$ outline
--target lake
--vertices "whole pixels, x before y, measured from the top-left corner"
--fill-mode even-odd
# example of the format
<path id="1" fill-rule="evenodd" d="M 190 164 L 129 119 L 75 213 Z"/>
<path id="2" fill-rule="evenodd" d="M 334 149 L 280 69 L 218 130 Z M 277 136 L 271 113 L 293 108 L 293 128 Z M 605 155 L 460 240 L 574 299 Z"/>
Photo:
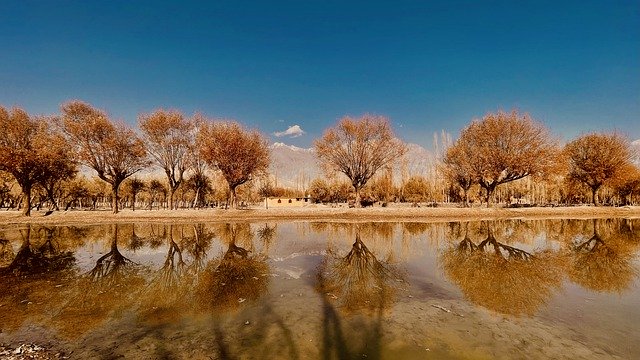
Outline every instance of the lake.
<path id="1" fill-rule="evenodd" d="M 173 224 L 159 223 L 62 226 L 6 225 L 0 228 L 0 344 L 36 343 L 74 358 L 191 359 L 521 359 L 553 358 L 582 359 L 640 358 L 640 297 L 639 282 L 640 220 L 618 219 L 585 220 L 520 220 L 426 223 L 257 222 Z"/>

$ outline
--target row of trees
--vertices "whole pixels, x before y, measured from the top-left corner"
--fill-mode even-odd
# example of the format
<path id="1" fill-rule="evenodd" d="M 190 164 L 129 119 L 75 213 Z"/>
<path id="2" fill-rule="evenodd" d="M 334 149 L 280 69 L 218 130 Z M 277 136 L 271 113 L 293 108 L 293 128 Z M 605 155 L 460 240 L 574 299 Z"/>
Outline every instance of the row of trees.
<path id="1" fill-rule="evenodd" d="M 618 188 L 625 199 L 640 191 L 640 172 L 632 160 L 636 155 L 627 140 L 619 134 L 586 134 L 561 147 L 544 126 L 534 120 L 527 114 L 519 114 L 516 110 L 509 113 L 501 111 L 495 114 L 489 114 L 480 120 L 475 120 L 461 131 L 460 138 L 445 152 L 443 171 L 447 179 L 461 190 L 466 206 L 468 190 L 476 183 L 484 190 L 486 204 L 488 204 L 495 189 L 500 185 L 530 176 L 537 180 L 548 181 L 561 176 L 569 183 L 585 184 L 591 191 L 593 205 L 598 205 L 597 191 L 605 184 Z"/>
<path id="2" fill-rule="evenodd" d="M 236 205 L 236 188 L 267 169 L 269 162 L 269 153 L 266 139 L 259 132 L 247 130 L 235 121 L 212 121 L 199 114 L 189 118 L 176 111 L 158 110 L 152 113 L 139 115 L 140 136 L 131 128 L 120 122 L 113 122 L 105 112 L 80 101 L 72 101 L 61 105 L 61 115 L 48 117 L 33 117 L 21 108 L 6 109 L 0 106 L 0 170 L 11 174 L 22 190 L 24 203 L 23 214 L 29 217 L 31 209 L 31 190 L 37 184 L 52 191 L 60 182 L 73 178 L 78 170 L 78 165 L 83 165 L 94 170 L 99 178 L 110 185 L 112 193 L 112 208 L 114 213 L 118 212 L 120 185 L 130 176 L 153 164 L 165 171 L 168 184 L 170 209 L 174 209 L 173 196 L 184 180 L 185 173 L 188 169 L 204 182 L 206 166 L 218 170 L 228 183 L 231 207 Z"/>
<path id="3" fill-rule="evenodd" d="M 209 168 L 228 185 L 224 194 L 231 207 L 237 207 L 237 188 L 250 181 L 259 196 L 285 195 L 286 189 L 273 189 L 266 175 L 270 157 L 267 139 L 257 131 L 245 129 L 235 121 L 213 121 L 199 114 L 187 117 L 175 110 L 159 110 L 138 116 L 139 133 L 122 123 L 112 121 L 105 112 L 81 101 L 71 101 L 62 105 L 60 115 L 36 117 L 19 108 L 8 110 L 0 106 L 0 171 L 11 175 L 22 191 L 23 213 L 28 216 L 32 207 L 31 196 L 34 186 L 53 204 L 62 184 L 75 178 L 80 164 L 93 169 L 99 178 L 111 187 L 111 206 L 115 214 L 119 210 L 121 184 L 134 174 L 152 165 L 162 169 L 166 177 L 168 209 L 175 209 L 174 195 L 183 187 L 187 172 L 193 194 L 193 204 L 202 204 L 204 195 L 211 190 Z M 632 161 L 634 154 L 628 142 L 619 134 L 590 134 L 582 136 L 562 147 L 546 128 L 526 114 L 499 111 L 472 122 L 462 130 L 458 140 L 443 150 L 440 163 L 435 165 L 435 176 L 446 181 L 447 200 L 459 198 L 467 206 L 470 189 L 478 186 L 482 191 L 487 206 L 499 187 L 529 177 L 536 183 L 565 183 L 565 189 L 577 188 L 582 184 L 590 189 L 592 203 L 598 204 L 597 192 L 604 186 L 615 188 L 620 197 L 628 200 L 640 191 L 640 172 Z M 350 198 L 349 186 L 355 195 L 355 205 L 360 206 L 364 188 L 367 199 L 413 201 L 426 197 L 429 181 L 420 177 L 411 177 L 398 188 L 393 182 L 393 165 L 407 153 L 407 146 L 394 135 L 387 118 L 368 114 L 358 118 L 344 117 L 314 143 L 317 159 L 327 173 L 343 173 L 349 181 L 349 185 L 337 179 L 329 181 L 317 178 L 305 192 L 322 201 L 343 202 Z M 136 193 L 146 189 L 152 199 L 160 190 L 157 185 L 131 183 L 129 192 L 135 205 Z"/>

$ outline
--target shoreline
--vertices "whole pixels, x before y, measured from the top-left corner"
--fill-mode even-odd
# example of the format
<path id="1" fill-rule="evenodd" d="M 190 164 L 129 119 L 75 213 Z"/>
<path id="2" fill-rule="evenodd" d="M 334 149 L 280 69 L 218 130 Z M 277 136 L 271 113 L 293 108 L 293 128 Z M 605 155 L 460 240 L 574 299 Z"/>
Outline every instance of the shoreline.
<path id="1" fill-rule="evenodd" d="M 312 206 L 299 208 L 253 208 L 238 210 L 203 209 L 157 210 L 140 210 L 132 211 L 128 209 L 121 210 L 118 214 L 112 214 L 110 210 L 85 210 L 57 211 L 45 217 L 45 211 L 32 211 L 32 217 L 24 217 L 18 210 L 0 211 L 0 225 L 29 224 L 48 224 L 57 225 L 115 223 L 128 223 L 141 221 L 158 223 L 167 222 L 183 223 L 202 222 L 258 222 L 262 221 L 285 222 L 316 221 L 339 222 L 440 222 L 463 221 L 504 220 L 514 219 L 531 220 L 556 219 L 628 218 L 640 218 L 640 206 L 610 207 L 583 206 L 569 207 L 493 208 L 469 208 L 447 207 L 425 208 L 397 207 L 377 208 L 334 208 L 322 206 Z"/>

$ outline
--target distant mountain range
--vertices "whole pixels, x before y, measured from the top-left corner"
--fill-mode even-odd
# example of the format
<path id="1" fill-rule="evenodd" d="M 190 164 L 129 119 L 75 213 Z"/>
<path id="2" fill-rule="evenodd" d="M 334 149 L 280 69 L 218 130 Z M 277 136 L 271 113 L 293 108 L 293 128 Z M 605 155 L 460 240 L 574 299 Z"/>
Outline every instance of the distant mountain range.
<path id="1" fill-rule="evenodd" d="M 271 164 L 269 170 L 277 186 L 281 186 L 302 189 L 307 188 L 311 181 L 316 178 L 323 177 L 324 175 L 316 159 L 314 148 L 302 148 L 286 144 L 279 142 L 275 142 L 271 147 Z M 394 172 L 397 182 L 403 172 L 406 176 L 418 175 L 427 176 L 432 169 L 436 159 L 432 153 L 419 145 L 415 144 L 407 144 L 408 151 L 403 160 L 399 161 L 394 167 Z"/>

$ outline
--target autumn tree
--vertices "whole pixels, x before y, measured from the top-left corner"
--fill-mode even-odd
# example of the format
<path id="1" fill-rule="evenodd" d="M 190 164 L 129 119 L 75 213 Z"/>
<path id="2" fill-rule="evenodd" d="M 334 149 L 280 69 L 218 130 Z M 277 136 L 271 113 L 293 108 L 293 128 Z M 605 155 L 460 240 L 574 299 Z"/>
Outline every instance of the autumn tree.
<path id="1" fill-rule="evenodd" d="M 256 176 L 266 171 L 269 165 L 270 154 L 266 139 L 257 131 L 245 129 L 235 121 L 226 122 L 204 123 L 199 130 L 197 138 L 201 155 L 205 162 L 213 168 L 219 171 L 227 182 L 230 194 L 230 204 L 231 208 L 237 208 L 236 191 L 237 187 L 251 180 Z"/>
<path id="2" fill-rule="evenodd" d="M 623 174 L 624 170 L 628 168 L 631 164 L 632 154 L 628 140 L 617 134 L 602 134 L 592 133 L 580 137 L 567 144 L 564 150 L 569 160 L 569 172 L 568 177 L 586 185 L 591 189 L 592 197 L 592 204 L 597 205 L 597 193 L 601 186 L 610 182 L 614 181 Z"/>
<path id="3" fill-rule="evenodd" d="M 75 144 L 77 154 L 80 162 L 96 171 L 99 178 L 111 185 L 112 195 L 112 207 L 113 213 L 118 213 L 119 189 L 122 182 L 132 175 L 149 165 L 146 155 L 144 144 L 136 135 L 134 131 L 122 123 L 113 123 L 103 111 L 94 108 L 88 104 L 77 100 L 68 102 L 61 106 L 62 116 L 61 120 L 64 131 L 71 143 Z"/>
<path id="4" fill-rule="evenodd" d="M 188 168 L 189 164 L 189 149 L 193 142 L 193 125 L 191 121 L 187 119 L 178 111 L 159 109 L 152 113 L 148 114 L 143 114 L 139 116 L 139 126 L 143 133 L 143 139 L 146 145 L 148 151 L 156 165 L 162 168 L 167 176 L 169 187 L 169 209 L 174 209 L 174 193 L 184 180 L 184 174 Z"/>
<path id="5" fill-rule="evenodd" d="M 158 197 L 159 195 L 163 195 L 163 200 L 166 196 L 167 191 L 165 186 L 157 179 L 154 179 L 149 182 L 147 189 L 149 194 L 149 210 L 153 210 L 153 205 Z M 158 204 L 158 209 L 160 206 Z"/>
<path id="6" fill-rule="evenodd" d="M 36 183 L 57 175 L 60 168 L 64 168 L 65 172 L 75 172 L 70 149 L 60 134 L 54 132 L 47 119 L 33 119 L 25 110 L 18 108 L 14 108 L 9 111 L 0 106 L 0 171 L 5 171 L 13 176 L 20 187 L 23 195 L 23 215 L 30 216 L 31 206 L 31 197 L 32 189 Z"/>
<path id="7" fill-rule="evenodd" d="M 315 141 L 314 145 L 319 162 L 326 170 L 341 172 L 349 178 L 355 191 L 356 198 L 355 205 L 360 208 L 360 191 L 378 170 L 394 162 L 406 153 L 406 148 L 403 142 L 396 138 L 386 117 L 366 114 L 358 118 L 343 117 L 336 126 L 328 129 L 321 138 Z"/>
<path id="8" fill-rule="evenodd" d="M 470 149 L 461 142 L 457 142 L 456 144 L 448 148 L 443 159 L 443 165 L 441 168 L 445 178 L 449 181 L 449 183 L 460 188 L 463 193 L 463 203 L 464 207 L 467 207 L 469 202 L 468 195 L 469 190 L 476 182 L 475 174 L 471 165 L 470 158 L 475 155 L 466 152 Z"/>
<path id="9" fill-rule="evenodd" d="M 125 189 L 128 194 L 131 195 L 132 200 L 131 201 L 131 207 L 132 211 L 135 211 L 135 206 L 137 195 L 141 192 L 145 190 L 146 186 L 144 181 L 134 177 L 129 180 L 125 183 Z"/>
<path id="10" fill-rule="evenodd" d="M 619 178 L 613 185 L 614 190 L 620 198 L 621 202 L 625 205 L 630 205 L 633 203 L 633 199 L 634 195 L 640 194 L 640 169 L 636 166 L 630 163 L 627 168 L 622 171 L 624 175 Z"/>
<path id="11" fill-rule="evenodd" d="M 409 178 L 402 188 L 403 200 L 415 203 L 426 201 L 428 200 L 430 188 L 428 183 L 424 177 L 415 175 Z"/>
<path id="12" fill-rule="evenodd" d="M 458 164 L 449 168 L 462 174 L 470 170 L 470 178 L 479 184 L 485 191 L 485 198 L 488 207 L 492 193 L 499 185 L 529 176 L 543 177 L 556 170 L 558 163 L 558 148 L 545 127 L 531 118 L 527 113 L 520 114 L 515 110 L 508 113 L 501 111 L 494 114 L 487 114 L 482 120 L 475 120 L 462 131 L 452 150 L 446 155 L 451 155 L 448 160 L 450 164 Z M 466 180 L 462 184 L 466 186 Z"/>
<path id="13" fill-rule="evenodd" d="M 77 172 L 77 166 L 73 152 L 72 147 L 61 134 L 53 132 L 53 127 L 48 127 L 50 132 L 48 137 L 50 142 L 40 155 L 42 160 L 46 162 L 47 170 L 38 182 L 45 192 L 47 197 L 51 203 L 52 209 L 59 210 L 58 202 L 56 198 L 56 193 L 61 193 L 65 182 L 74 178 Z"/>

